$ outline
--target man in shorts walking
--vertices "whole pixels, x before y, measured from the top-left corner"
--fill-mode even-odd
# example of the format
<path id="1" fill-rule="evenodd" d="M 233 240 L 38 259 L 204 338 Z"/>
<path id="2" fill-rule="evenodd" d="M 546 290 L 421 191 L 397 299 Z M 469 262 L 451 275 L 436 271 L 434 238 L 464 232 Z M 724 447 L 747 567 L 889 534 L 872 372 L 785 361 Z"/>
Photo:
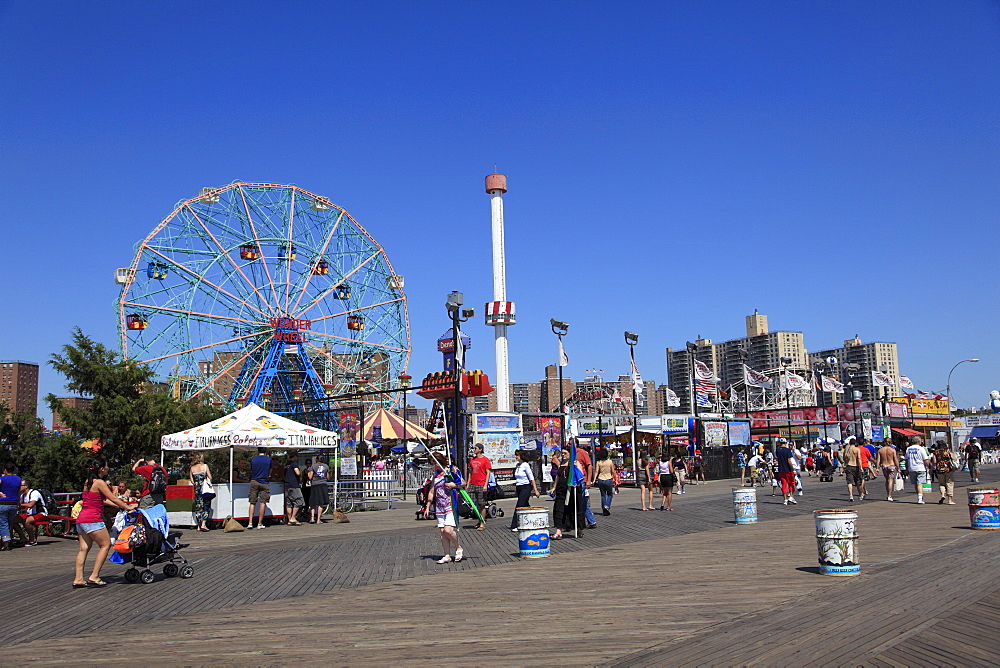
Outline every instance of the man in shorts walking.
<path id="1" fill-rule="evenodd" d="M 253 516 L 257 513 L 257 529 L 265 529 L 264 518 L 267 504 L 270 499 L 269 477 L 272 464 L 272 460 L 267 454 L 267 448 L 260 447 L 256 456 L 251 459 L 251 477 L 248 497 L 249 505 L 249 516 L 247 529 L 253 529 Z"/>
<path id="2" fill-rule="evenodd" d="M 854 489 L 856 486 L 862 500 L 865 498 L 862 489 L 864 481 L 862 470 L 861 454 L 858 447 L 855 443 L 854 437 L 849 437 L 845 442 L 840 452 L 840 459 L 843 463 L 845 476 L 849 493 L 849 502 L 855 502 Z"/>
<path id="3" fill-rule="evenodd" d="M 906 450 L 905 454 L 906 462 L 910 483 L 914 485 L 915 491 L 918 496 L 916 503 L 920 504 L 924 504 L 922 489 L 922 484 L 927 482 L 927 472 L 930 465 L 930 455 L 926 449 L 922 444 L 922 437 L 914 435 L 910 437 L 910 445 Z"/>
<path id="4" fill-rule="evenodd" d="M 797 503 L 794 498 L 795 486 L 795 467 L 794 456 L 785 439 L 780 438 L 775 452 L 775 456 L 777 463 L 777 476 L 780 483 L 781 491 L 784 498 L 784 505 L 793 504 Z"/>
<path id="5" fill-rule="evenodd" d="M 289 455 L 287 464 L 284 469 L 284 497 L 286 509 L 286 524 L 293 526 L 302 525 L 297 519 L 298 512 L 305 504 L 300 485 L 301 477 L 301 470 L 298 465 L 298 454 L 294 452 Z"/>
<path id="6" fill-rule="evenodd" d="M 887 501 L 893 502 L 892 494 L 895 486 L 895 480 L 899 473 L 899 458 L 895 447 L 888 443 L 882 446 L 877 452 L 877 462 L 885 479 L 885 485 L 887 497 Z"/>
<path id="7" fill-rule="evenodd" d="M 485 519 L 486 499 L 486 492 L 492 467 L 490 459 L 484 455 L 484 446 L 477 442 L 473 447 L 473 458 L 469 461 L 467 475 L 469 496 Z M 476 525 L 476 530 L 485 530 L 485 523 L 481 521 Z"/>
<path id="8" fill-rule="evenodd" d="M 978 482 L 979 470 L 979 465 L 982 451 L 977 438 L 971 438 L 965 449 L 966 460 L 972 483 Z"/>

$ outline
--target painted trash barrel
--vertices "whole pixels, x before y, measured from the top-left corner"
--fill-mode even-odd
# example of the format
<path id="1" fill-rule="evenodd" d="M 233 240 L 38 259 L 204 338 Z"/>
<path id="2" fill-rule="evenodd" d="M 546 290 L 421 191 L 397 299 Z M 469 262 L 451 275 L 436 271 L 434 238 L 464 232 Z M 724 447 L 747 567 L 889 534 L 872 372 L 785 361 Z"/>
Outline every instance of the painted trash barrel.
<path id="1" fill-rule="evenodd" d="M 978 530 L 1000 530 L 1000 490 L 993 488 L 971 488 L 967 490 L 969 499 L 969 509 L 972 528 Z"/>
<path id="2" fill-rule="evenodd" d="M 846 509 L 814 510 L 820 574 L 837 576 L 851 576 L 860 574 L 861 570 L 858 545 L 857 522 L 857 513 Z"/>
<path id="3" fill-rule="evenodd" d="M 549 516 L 547 507 L 523 507 L 515 509 L 516 522 L 520 554 L 520 558 L 540 558 L 550 556 Z"/>
<path id="4" fill-rule="evenodd" d="M 756 492 L 755 488 L 742 488 L 732 488 L 735 520 L 735 524 L 743 524 L 758 523 L 757 507 Z"/>

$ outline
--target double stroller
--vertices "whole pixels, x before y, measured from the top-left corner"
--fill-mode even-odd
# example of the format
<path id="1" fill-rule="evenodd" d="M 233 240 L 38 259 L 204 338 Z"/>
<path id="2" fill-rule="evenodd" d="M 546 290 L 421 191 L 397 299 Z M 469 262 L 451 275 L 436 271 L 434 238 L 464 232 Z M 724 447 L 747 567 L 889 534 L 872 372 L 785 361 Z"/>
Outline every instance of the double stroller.
<path id="1" fill-rule="evenodd" d="M 155 576 L 150 567 L 163 563 L 162 571 L 165 577 L 179 577 L 186 579 L 193 577 L 194 569 L 179 551 L 189 546 L 178 542 L 183 532 L 170 531 L 165 508 L 162 504 L 148 509 L 131 511 L 125 514 L 126 529 L 132 528 L 128 542 L 132 552 L 120 552 L 119 547 L 122 542 L 121 537 L 115 544 L 116 551 L 110 560 L 120 563 L 131 563 L 131 567 L 125 571 L 124 575 L 127 582 L 148 584 L 154 582 Z M 124 528 L 119 536 L 126 534 Z"/>

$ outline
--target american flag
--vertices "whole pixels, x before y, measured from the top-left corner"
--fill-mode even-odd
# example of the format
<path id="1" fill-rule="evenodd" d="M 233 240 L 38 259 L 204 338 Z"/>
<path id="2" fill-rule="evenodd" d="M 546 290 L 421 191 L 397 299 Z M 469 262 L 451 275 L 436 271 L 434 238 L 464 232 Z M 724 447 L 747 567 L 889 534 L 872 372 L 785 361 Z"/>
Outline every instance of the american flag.
<path id="1" fill-rule="evenodd" d="M 700 380 L 696 380 L 695 385 L 696 393 L 708 395 L 717 393 L 716 384 L 709 381 Z"/>

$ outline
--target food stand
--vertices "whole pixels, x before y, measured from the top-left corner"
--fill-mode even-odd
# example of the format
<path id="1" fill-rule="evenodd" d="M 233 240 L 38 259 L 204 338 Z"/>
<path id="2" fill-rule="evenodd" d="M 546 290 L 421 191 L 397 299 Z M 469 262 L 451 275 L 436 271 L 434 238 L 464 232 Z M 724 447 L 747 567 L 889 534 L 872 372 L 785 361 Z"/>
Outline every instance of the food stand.
<path id="1" fill-rule="evenodd" d="M 161 450 L 186 453 L 225 449 L 230 451 L 228 481 L 212 479 L 216 495 L 211 504 L 210 521 L 221 521 L 227 517 L 244 518 L 249 516 L 248 492 L 249 481 L 235 480 L 233 472 L 234 450 L 251 450 L 260 447 L 276 448 L 283 451 L 303 449 L 316 450 L 337 449 L 338 437 L 336 433 L 309 426 L 269 412 L 254 404 L 249 404 L 235 412 L 206 424 L 161 437 Z M 166 497 L 168 517 L 171 526 L 194 526 L 193 515 L 194 488 L 189 485 L 168 486 Z M 265 512 L 267 516 L 278 517 L 284 516 L 283 482 L 270 482 L 271 496 Z"/>

